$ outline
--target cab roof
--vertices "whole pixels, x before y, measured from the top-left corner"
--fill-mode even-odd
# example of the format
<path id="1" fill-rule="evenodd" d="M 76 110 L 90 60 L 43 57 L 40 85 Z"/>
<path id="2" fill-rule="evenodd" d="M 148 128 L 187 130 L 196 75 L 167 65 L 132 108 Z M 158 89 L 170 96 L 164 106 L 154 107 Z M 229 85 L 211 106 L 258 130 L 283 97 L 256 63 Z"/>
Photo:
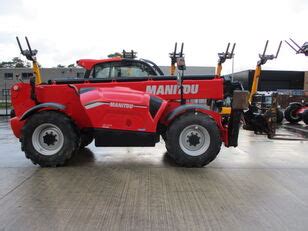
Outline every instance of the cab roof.
<path id="1" fill-rule="evenodd" d="M 76 61 L 77 65 L 78 65 L 86 69 L 87 70 L 91 70 L 93 66 L 99 63 L 117 62 L 119 62 L 123 60 L 123 58 L 119 57 L 114 57 L 116 58 L 100 59 L 81 59 Z"/>

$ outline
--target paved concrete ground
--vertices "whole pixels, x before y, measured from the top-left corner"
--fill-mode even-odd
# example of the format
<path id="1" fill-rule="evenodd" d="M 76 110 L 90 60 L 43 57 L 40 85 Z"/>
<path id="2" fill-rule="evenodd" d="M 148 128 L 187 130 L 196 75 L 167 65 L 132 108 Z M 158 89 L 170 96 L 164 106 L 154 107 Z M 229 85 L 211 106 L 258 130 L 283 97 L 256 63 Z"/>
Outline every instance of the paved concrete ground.
<path id="1" fill-rule="evenodd" d="M 23 156 L 17 139 L 13 136 L 6 121 L 0 121 L 0 230 L 140 230 L 308 230 L 308 141 L 268 140 L 263 136 L 256 136 L 249 132 L 241 131 L 239 148 L 223 148 L 217 159 L 205 168 L 193 169 L 176 167 L 166 156 L 163 143 L 159 143 L 155 148 L 95 148 L 92 143 L 88 149 L 81 151 L 72 159 L 67 167 L 55 168 L 42 168 L 35 166 Z M 283 137 L 292 134 L 280 128 Z"/>
<path id="2" fill-rule="evenodd" d="M 308 125 L 307 125 L 302 121 L 298 122 L 300 123 L 294 124 L 293 124 L 286 122 L 283 123 L 282 127 L 286 129 L 297 133 L 302 135 L 303 136 L 308 137 Z"/>

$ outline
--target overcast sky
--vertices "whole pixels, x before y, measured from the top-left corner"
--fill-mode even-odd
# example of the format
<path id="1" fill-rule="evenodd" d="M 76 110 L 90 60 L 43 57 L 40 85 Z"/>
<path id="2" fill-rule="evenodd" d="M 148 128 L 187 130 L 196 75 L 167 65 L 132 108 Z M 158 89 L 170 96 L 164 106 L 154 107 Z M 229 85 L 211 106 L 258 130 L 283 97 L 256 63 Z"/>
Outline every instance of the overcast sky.
<path id="1" fill-rule="evenodd" d="M 89 0 L 85 1 L 67 0 L 0 0 L 0 61 L 8 60 L 15 56 L 21 57 L 14 36 L 28 36 L 33 47 L 39 50 L 38 59 L 42 67 L 51 67 L 60 64 L 68 65 L 82 58 L 105 58 L 108 54 L 124 49 L 128 50 L 135 49 L 138 53 L 138 57 L 150 59 L 160 65 L 170 65 L 170 60 L 167 54 L 173 50 L 174 42 L 185 42 L 184 52 L 186 56 L 186 64 L 193 66 L 215 66 L 217 62 L 217 53 L 225 50 L 227 42 L 236 42 L 235 57 L 235 71 L 254 69 L 258 58 L 258 53 L 262 52 L 266 40 L 270 39 L 268 53 L 275 53 L 279 42 L 290 37 L 296 40 L 301 45 L 308 40 L 308 0 L 220 0 L 214 1 L 200 0 L 178 0 L 174 1 L 160 0 L 147 1 L 143 0 Z M 264 69 L 295 70 L 308 70 L 308 58 L 303 55 L 296 55 L 284 42 L 278 60 L 270 61 L 264 65 Z M 227 61 L 223 67 L 223 73 L 231 73 L 232 61 Z"/>

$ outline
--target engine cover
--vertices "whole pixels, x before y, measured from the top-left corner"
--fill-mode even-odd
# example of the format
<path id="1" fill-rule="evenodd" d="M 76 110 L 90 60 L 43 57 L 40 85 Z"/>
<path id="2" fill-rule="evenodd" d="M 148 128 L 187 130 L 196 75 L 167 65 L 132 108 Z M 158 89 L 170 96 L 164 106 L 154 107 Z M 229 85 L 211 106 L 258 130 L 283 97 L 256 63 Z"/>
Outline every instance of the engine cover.
<path id="1" fill-rule="evenodd" d="M 93 127 L 91 128 L 104 129 L 110 129 L 130 131 L 141 132 L 156 132 L 156 128 L 159 115 L 165 107 L 161 105 L 166 105 L 166 102 L 160 98 L 143 92 L 124 87 L 115 87 L 111 88 L 88 88 L 80 89 L 80 96 L 81 102 L 84 107 Z"/>

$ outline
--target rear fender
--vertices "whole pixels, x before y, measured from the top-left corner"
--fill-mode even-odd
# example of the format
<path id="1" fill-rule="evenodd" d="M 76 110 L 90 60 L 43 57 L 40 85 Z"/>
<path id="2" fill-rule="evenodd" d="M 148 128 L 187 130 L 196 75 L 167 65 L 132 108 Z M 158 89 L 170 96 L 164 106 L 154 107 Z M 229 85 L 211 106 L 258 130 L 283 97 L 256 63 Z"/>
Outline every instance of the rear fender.
<path id="1" fill-rule="evenodd" d="M 66 107 L 63 105 L 58 103 L 48 102 L 49 103 L 45 103 L 39 104 L 34 106 L 28 110 L 21 116 L 20 121 L 22 121 L 26 119 L 32 115 L 36 112 L 41 110 L 44 109 L 50 109 L 64 111 Z"/>
<path id="2" fill-rule="evenodd" d="M 64 105 L 56 103 L 50 103 L 45 103 L 34 106 L 28 110 L 20 117 L 17 116 L 11 117 L 10 121 L 11 127 L 15 136 L 20 139 L 22 127 L 25 125 L 25 120 L 37 112 L 43 110 L 58 110 L 62 111 L 66 108 Z"/>

